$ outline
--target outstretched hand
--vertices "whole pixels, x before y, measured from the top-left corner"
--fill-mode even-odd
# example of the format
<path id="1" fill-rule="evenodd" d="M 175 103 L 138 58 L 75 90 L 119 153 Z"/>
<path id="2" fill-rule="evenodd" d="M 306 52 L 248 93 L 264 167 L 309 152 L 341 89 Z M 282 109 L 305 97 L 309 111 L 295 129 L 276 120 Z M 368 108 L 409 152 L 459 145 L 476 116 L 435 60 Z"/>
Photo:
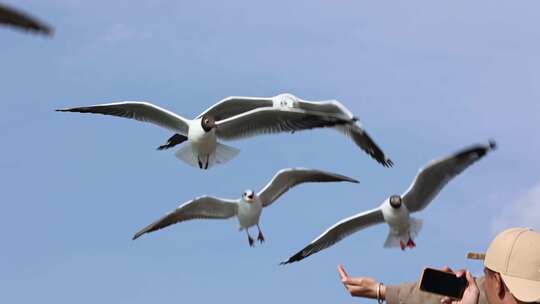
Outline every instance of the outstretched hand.
<path id="1" fill-rule="evenodd" d="M 377 298 L 377 290 L 379 283 L 375 279 L 368 277 L 349 277 L 349 276 L 342 265 L 339 265 L 337 269 L 340 276 L 342 282 L 347 290 L 351 295 L 351 296 L 369 298 L 373 299 Z M 385 300 L 385 286 L 381 284 L 380 291 L 380 296 L 381 300 Z"/>

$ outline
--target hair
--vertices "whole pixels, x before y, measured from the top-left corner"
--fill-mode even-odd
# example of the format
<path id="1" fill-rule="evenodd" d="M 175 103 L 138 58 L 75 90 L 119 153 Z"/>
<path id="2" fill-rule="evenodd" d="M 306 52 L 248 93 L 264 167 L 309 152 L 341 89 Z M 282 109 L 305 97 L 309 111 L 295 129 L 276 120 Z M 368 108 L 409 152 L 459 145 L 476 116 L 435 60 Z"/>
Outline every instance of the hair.
<path id="1" fill-rule="evenodd" d="M 509 292 L 516 301 L 517 303 L 522 304 L 540 304 L 540 302 L 524 302 L 517 299 L 511 292 L 502 278 L 501 276 L 501 281 L 506 290 Z M 499 272 L 497 272 L 492 270 L 486 267 L 485 267 L 487 275 L 493 276 Z M 500 277 L 500 272 L 499 275 Z"/>

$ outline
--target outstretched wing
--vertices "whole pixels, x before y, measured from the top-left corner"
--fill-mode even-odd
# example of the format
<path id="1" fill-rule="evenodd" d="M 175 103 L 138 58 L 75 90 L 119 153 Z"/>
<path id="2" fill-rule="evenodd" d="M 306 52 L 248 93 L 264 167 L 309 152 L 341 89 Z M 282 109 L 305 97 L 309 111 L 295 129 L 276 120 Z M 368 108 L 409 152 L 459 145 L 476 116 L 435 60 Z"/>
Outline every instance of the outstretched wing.
<path id="1" fill-rule="evenodd" d="M 230 117 L 235 116 L 254 109 L 264 107 L 273 107 L 273 98 L 271 97 L 266 98 L 262 97 L 252 97 L 230 96 L 220 101 L 209 108 L 200 114 L 197 118 L 201 118 L 205 115 L 212 116 L 216 122 Z"/>
<path id="2" fill-rule="evenodd" d="M 415 179 L 407 191 L 403 195 L 403 201 L 409 211 L 414 212 L 424 209 L 449 181 L 462 172 L 471 165 L 486 155 L 486 154 L 497 147 L 494 141 L 490 141 L 487 145 L 476 145 L 456 153 L 450 156 L 437 160 L 433 161 L 419 171 Z"/>
<path id="3" fill-rule="evenodd" d="M 336 116 L 350 120 L 352 123 L 336 126 L 336 129 L 340 131 L 352 139 L 355 143 L 357 145 L 378 162 L 386 167 L 391 167 L 393 163 L 376 144 L 362 127 L 356 123 L 359 120 L 345 106 L 338 101 L 334 100 L 316 102 L 308 101 L 297 98 L 296 102 L 294 104 L 296 108 L 301 109 L 313 114 Z"/>
<path id="4" fill-rule="evenodd" d="M 358 183 L 358 181 L 349 177 L 324 171 L 300 168 L 281 169 L 265 187 L 258 194 L 264 207 L 266 207 L 273 203 L 274 201 L 291 188 L 302 183 L 311 182 L 339 182 L 344 181 Z"/>
<path id="5" fill-rule="evenodd" d="M 52 35 L 52 29 L 47 25 L 39 21 L 33 17 L 27 14 L 13 8 L 8 7 L 4 5 L 0 4 L 0 24 L 4 24 L 18 28 L 23 30 L 32 31 L 43 34 L 48 35 Z"/>
<path id="6" fill-rule="evenodd" d="M 216 132 L 219 138 L 229 140 L 251 137 L 256 135 L 287 132 L 293 132 L 322 127 L 330 127 L 349 123 L 350 120 L 334 116 L 311 114 L 303 110 L 294 108 L 272 107 L 273 108 L 266 107 L 253 110 L 216 122 Z"/>
<path id="7" fill-rule="evenodd" d="M 331 246 L 348 236 L 360 230 L 376 224 L 384 222 L 383 212 L 378 208 L 377 208 L 353 216 L 342 220 L 328 229 L 321 235 L 304 248 L 287 260 L 280 264 L 287 264 L 299 261 L 307 257 Z"/>
<path id="8" fill-rule="evenodd" d="M 336 124 L 334 129 L 336 129 L 349 137 L 362 149 L 379 163 L 386 167 L 391 167 L 393 163 L 376 144 L 363 128 L 359 125 L 357 116 L 356 118 L 351 111 L 338 101 L 334 100 L 322 101 L 309 101 L 298 98 L 288 94 L 283 94 L 276 97 L 291 100 L 293 101 L 289 103 L 295 108 L 304 111 L 312 115 L 334 117 L 338 117 L 349 122 L 346 124 Z"/>
<path id="9" fill-rule="evenodd" d="M 91 113 L 115 116 L 132 119 L 144 122 L 148 122 L 187 136 L 189 127 L 188 122 L 186 119 L 174 113 L 147 102 L 128 101 L 123 102 L 95 105 L 91 106 L 61 109 L 55 111 L 68 112 Z"/>
<path id="10" fill-rule="evenodd" d="M 386 167 L 393 167 L 393 162 L 384 153 L 372 139 L 364 129 L 355 123 L 339 126 L 336 129 L 340 131 L 352 139 L 355 143 L 358 146 L 379 163 Z"/>
<path id="11" fill-rule="evenodd" d="M 293 103 L 294 107 L 315 114 L 337 116 L 350 120 L 356 120 L 356 119 L 350 110 L 347 109 L 343 104 L 336 100 L 318 101 L 309 101 L 294 97 L 296 99 Z"/>
<path id="12" fill-rule="evenodd" d="M 149 233 L 177 223 L 194 219 L 225 219 L 233 217 L 237 214 L 237 204 L 233 201 L 207 196 L 202 196 L 181 205 L 176 209 L 138 232 L 133 237 L 133 241 L 145 233 Z"/>

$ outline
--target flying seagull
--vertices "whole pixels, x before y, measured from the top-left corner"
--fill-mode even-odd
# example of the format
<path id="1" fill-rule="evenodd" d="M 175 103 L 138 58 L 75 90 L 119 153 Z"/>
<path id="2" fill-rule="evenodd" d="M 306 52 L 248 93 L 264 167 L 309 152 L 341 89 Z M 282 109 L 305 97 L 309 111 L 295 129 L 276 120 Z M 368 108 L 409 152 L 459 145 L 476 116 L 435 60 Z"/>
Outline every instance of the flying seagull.
<path id="1" fill-rule="evenodd" d="M 218 198 L 210 196 L 202 196 L 189 201 L 181 205 L 177 208 L 163 217 L 136 233 L 132 239 L 136 239 L 145 233 L 149 233 L 183 221 L 195 219 L 226 219 L 235 217 L 239 220 L 240 230 L 246 230 L 248 241 L 250 246 L 254 246 L 254 240 L 250 235 L 248 229 L 253 226 L 257 226 L 259 234 L 257 238 L 261 243 L 265 240 L 260 228 L 259 223 L 260 216 L 264 207 L 268 207 L 282 195 L 291 188 L 297 185 L 308 182 L 340 182 L 344 181 L 349 182 L 358 183 L 357 180 L 341 175 L 323 171 L 300 168 L 292 169 L 281 169 L 264 188 L 260 192 L 256 193 L 251 190 L 246 190 L 240 199 L 233 200 Z"/>
<path id="2" fill-rule="evenodd" d="M 410 187 L 402 196 L 392 195 L 377 208 L 343 219 L 328 229 L 303 249 L 281 264 L 286 264 L 296 262 L 331 246 L 346 237 L 358 231 L 373 225 L 386 222 L 390 228 L 388 236 L 384 244 L 385 248 L 400 246 L 402 250 L 415 247 L 414 239 L 423 225 L 421 220 L 410 217 L 410 213 L 421 211 L 428 205 L 449 181 L 462 172 L 468 167 L 483 157 L 497 146 L 492 140 L 487 144 L 481 144 L 470 147 L 445 158 L 433 161 L 419 171 Z"/>
<path id="3" fill-rule="evenodd" d="M 190 165 L 197 166 L 201 169 L 207 169 L 215 164 L 221 164 L 226 162 L 238 155 L 239 150 L 235 148 L 219 143 L 218 139 L 228 140 L 244 138 L 267 133 L 290 132 L 318 127 L 348 123 L 348 118 L 320 114 L 307 111 L 289 108 L 269 107 L 260 107 L 216 122 L 215 116 L 211 114 L 213 108 L 206 114 L 191 120 L 182 117 L 172 112 L 147 102 L 135 101 L 127 101 L 99 105 L 61 109 L 55 111 L 68 112 L 93 113 L 123 117 L 151 123 L 173 131 L 187 138 L 190 143 L 176 152 L 176 157 Z"/>
<path id="4" fill-rule="evenodd" d="M 251 124 L 255 123 L 258 116 L 255 114 L 249 124 L 238 125 L 239 122 L 245 123 L 242 121 L 232 121 L 231 117 L 244 113 L 249 116 L 257 109 L 269 107 L 294 110 L 314 115 L 318 117 L 322 116 L 327 117 L 338 117 L 347 123 L 316 125 L 309 124 L 306 128 L 298 121 L 283 121 L 279 123 L 290 127 L 283 131 L 289 131 L 293 133 L 300 130 L 310 129 L 316 127 L 331 127 L 351 138 L 357 146 L 362 149 L 379 163 L 386 167 L 391 167 L 393 163 L 376 144 L 361 125 L 356 117 L 342 104 L 336 100 L 320 101 L 309 101 L 301 99 L 289 93 L 285 93 L 272 97 L 231 97 L 224 99 L 208 110 L 200 114 L 197 118 L 200 118 L 206 115 L 214 117 L 216 121 L 231 118 L 228 122 L 236 124 L 242 131 L 237 134 L 229 134 L 228 139 L 235 139 L 237 135 L 246 136 L 251 136 L 259 134 L 257 130 L 250 130 Z M 180 134 L 175 134 L 164 144 L 158 147 L 159 150 L 171 148 L 188 139 Z"/>
<path id="5" fill-rule="evenodd" d="M 51 27 L 39 21 L 33 17 L 16 9 L 7 6 L 3 4 L 0 4 L 0 24 L 2 24 L 18 28 L 23 30 L 30 31 L 47 35 L 51 35 L 52 31 Z"/>
<path id="6" fill-rule="evenodd" d="M 385 166 L 393 165 L 391 160 L 387 159 L 382 152 L 365 132 L 355 123 L 356 119 L 349 112 L 346 116 L 341 104 L 334 102 L 321 102 L 317 103 L 303 102 L 301 107 L 292 106 L 288 103 L 275 103 L 281 99 L 272 98 L 242 97 L 229 97 L 215 105 L 194 119 L 190 120 L 148 102 L 130 101 L 56 110 L 58 111 L 102 114 L 134 119 L 152 123 L 177 133 L 169 141 L 165 146 L 169 146 L 177 142 L 189 141 L 189 143 L 175 153 L 177 158 L 193 166 L 197 166 L 201 169 L 208 169 L 211 165 L 225 163 L 240 153 L 238 149 L 219 143 L 218 140 L 232 140 L 256 136 L 261 134 L 291 132 L 315 128 L 330 127 L 335 127 L 350 135 L 369 153 Z M 290 95 L 278 95 L 285 98 Z M 293 101 L 286 98 L 285 101 Z"/>

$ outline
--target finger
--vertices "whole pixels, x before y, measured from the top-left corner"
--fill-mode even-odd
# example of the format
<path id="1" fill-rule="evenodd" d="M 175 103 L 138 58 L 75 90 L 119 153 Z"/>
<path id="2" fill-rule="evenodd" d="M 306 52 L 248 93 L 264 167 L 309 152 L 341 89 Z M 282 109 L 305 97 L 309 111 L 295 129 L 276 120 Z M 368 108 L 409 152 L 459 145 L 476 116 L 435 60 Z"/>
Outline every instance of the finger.
<path id="1" fill-rule="evenodd" d="M 345 270 L 343 265 L 339 265 L 338 268 L 338 270 L 342 278 L 344 277 L 347 278 L 348 276 L 347 272 Z"/>
<path id="2" fill-rule="evenodd" d="M 479 288 L 478 287 L 475 280 L 474 276 L 468 271 L 466 273 L 466 278 L 468 282 L 469 286 L 474 286 L 475 288 Z"/>
<path id="3" fill-rule="evenodd" d="M 455 273 L 456 277 L 461 277 L 465 275 L 466 274 L 466 270 L 462 269 L 458 270 Z"/>
<path id="4" fill-rule="evenodd" d="M 344 286 L 349 293 L 353 293 L 355 289 L 355 287 L 351 285 L 345 284 L 344 285 Z"/>
<path id="5" fill-rule="evenodd" d="M 450 267 L 446 266 L 445 265 L 442 269 L 443 271 L 452 273 L 453 271 Z"/>
<path id="6" fill-rule="evenodd" d="M 442 299 L 441 297 L 440 303 L 443 304 L 448 304 L 452 303 L 452 299 L 451 299 L 448 297 L 443 297 Z"/>

